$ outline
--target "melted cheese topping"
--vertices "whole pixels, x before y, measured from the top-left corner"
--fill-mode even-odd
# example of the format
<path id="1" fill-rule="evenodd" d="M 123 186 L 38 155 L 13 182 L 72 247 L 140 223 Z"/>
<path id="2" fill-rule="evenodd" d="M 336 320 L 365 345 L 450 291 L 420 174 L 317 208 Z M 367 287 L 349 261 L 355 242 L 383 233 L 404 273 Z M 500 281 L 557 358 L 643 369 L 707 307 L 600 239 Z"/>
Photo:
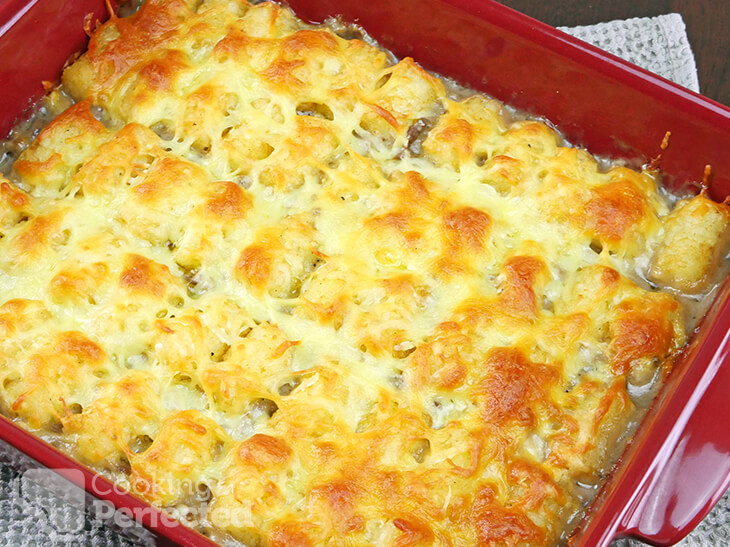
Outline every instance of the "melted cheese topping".
<path id="1" fill-rule="evenodd" d="M 130 18 L 113 18 L 93 33 L 88 52 L 64 72 L 64 83 L 78 102 L 55 119 L 14 164 L 14 182 L 0 182 L 0 394 L 5 412 L 35 430 L 56 431 L 81 461 L 107 473 L 144 498 L 167 509 L 193 503 L 201 491 L 209 502 L 202 522 L 249 545 L 539 545 L 557 542 L 568 520 L 582 507 L 575 482 L 600 475 L 610 463 L 608 453 L 635 410 L 625 385 L 631 373 L 666 373 L 685 339 L 679 302 L 670 294 L 648 290 L 631 280 L 651 267 L 664 285 L 698 287 L 706 276 L 706 267 L 672 266 L 671 249 L 688 245 L 680 227 L 709 214 L 713 225 L 695 235 L 704 247 L 691 260 L 707 263 L 728 224 L 728 208 L 698 197 L 671 216 L 651 174 L 618 167 L 603 172 L 589 153 L 564 146 L 556 132 L 538 121 L 507 122 L 499 103 L 476 95 L 460 102 L 449 98 L 442 83 L 407 58 L 394 65 L 382 50 L 303 23 L 279 5 L 231 0 L 149 0 Z M 106 128 L 90 111 L 92 103 L 103 108 L 113 124 Z"/>

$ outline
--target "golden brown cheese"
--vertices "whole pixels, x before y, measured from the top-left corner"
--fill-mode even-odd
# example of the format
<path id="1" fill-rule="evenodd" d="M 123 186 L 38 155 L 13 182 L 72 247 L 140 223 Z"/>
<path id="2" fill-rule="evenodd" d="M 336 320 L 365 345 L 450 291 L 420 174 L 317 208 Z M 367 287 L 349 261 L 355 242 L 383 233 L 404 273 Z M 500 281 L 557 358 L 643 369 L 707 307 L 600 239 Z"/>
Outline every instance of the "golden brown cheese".
<path id="1" fill-rule="evenodd" d="M 159 431 L 160 416 L 163 410 L 158 393 L 160 387 L 155 376 L 145 371 L 131 371 L 122 375 L 114 382 L 100 387 L 101 394 L 89 405 L 70 408 L 61 418 L 65 432 L 77 435 L 76 440 L 79 455 L 87 462 L 104 468 L 128 470 L 130 454 L 144 448 Z"/>
<path id="2" fill-rule="evenodd" d="M 450 98 L 443 83 L 407 58 L 395 64 L 386 53 L 358 39 L 344 39 L 325 27 L 307 26 L 279 5 L 235 0 L 148 0 L 135 16 L 113 18 L 94 32 L 87 53 L 64 71 L 64 84 L 78 102 L 54 120 L 16 162 L 10 178 L 0 180 L 0 395 L 3 411 L 35 430 L 52 431 L 70 444 L 72 453 L 149 501 L 169 509 L 208 504 L 198 523 L 249 545 L 541 545 L 555 543 L 582 505 L 575 481 L 596 480 L 611 463 L 609 453 L 636 410 L 626 380 L 665 374 L 685 341 L 681 304 L 671 294 L 649 290 L 644 274 L 663 286 L 693 292 L 710 290 L 712 262 L 720 255 L 728 225 L 727 208 L 700 197 L 684 200 L 673 210 L 657 189 L 653 174 L 616 167 L 603 171 L 587 152 L 564 145 L 556 132 L 540 121 L 508 121 L 501 104 L 477 95 L 460 101 Z M 103 110 L 106 127 L 91 113 Z"/>
<path id="3" fill-rule="evenodd" d="M 23 180 L 24 184 L 36 190 L 35 194 L 51 193 L 51 195 L 63 192 L 75 171 L 85 164 L 89 157 L 108 136 L 105 126 L 91 114 L 89 101 L 82 101 L 69 108 L 56 118 L 57 122 L 44 129 L 23 154 L 14 164 L 14 169 Z"/>

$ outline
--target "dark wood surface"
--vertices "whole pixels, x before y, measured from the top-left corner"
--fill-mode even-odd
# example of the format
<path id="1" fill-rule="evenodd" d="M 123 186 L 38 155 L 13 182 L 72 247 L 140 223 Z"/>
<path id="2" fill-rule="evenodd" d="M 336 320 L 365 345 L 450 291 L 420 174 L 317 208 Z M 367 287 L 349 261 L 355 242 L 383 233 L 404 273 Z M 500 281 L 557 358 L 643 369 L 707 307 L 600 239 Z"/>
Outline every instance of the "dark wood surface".
<path id="1" fill-rule="evenodd" d="M 681 14 L 686 24 L 690 43 L 697 63 L 701 93 L 717 101 L 730 106 L 730 0 L 563 0 L 556 2 L 545 0 L 498 0 L 506 5 L 553 26 L 567 26 L 586 25 L 618 19 L 634 17 L 649 17 L 674 12 Z"/>

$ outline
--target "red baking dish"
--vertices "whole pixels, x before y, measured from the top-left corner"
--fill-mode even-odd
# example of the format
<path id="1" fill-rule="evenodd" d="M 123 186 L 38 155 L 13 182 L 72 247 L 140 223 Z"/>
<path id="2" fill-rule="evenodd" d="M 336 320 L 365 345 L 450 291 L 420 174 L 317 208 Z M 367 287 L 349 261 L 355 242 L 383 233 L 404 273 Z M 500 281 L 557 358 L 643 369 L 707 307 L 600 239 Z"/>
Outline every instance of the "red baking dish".
<path id="1" fill-rule="evenodd" d="M 730 109 L 651 74 L 490 0 L 292 0 L 288 2 L 299 16 L 315 22 L 336 14 L 359 24 L 399 56 L 412 56 L 427 68 L 492 95 L 509 104 L 549 119 L 573 142 L 588 148 L 594 154 L 623 158 L 640 166 L 656 155 L 665 132 L 672 131 L 670 148 L 661 155 L 665 181 L 675 189 L 702 178 L 705 164 L 713 166 L 711 193 L 718 200 L 730 195 Z M 569 542 L 573 545 L 604 546 L 616 537 L 633 536 L 656 545 L 669 545 L 680 540 L 705 516 L 730 485 L 730 422 L 724 418 L 730 407 L 730 283 L 725 283 L 623 456 Z M 87 13 L 103 20 L 105 11 L 102 0 L 4 0 L 0 5 L 0 137 L 5 135 L 30 103 L 43 94 L 42 80 L 56 81 L 66 60 L 85 46 L 83 26 Z M 0 437 L 48 467 L 84 470 L 85 489 L 141 517 L 141 521 L 163 537 L 185 545 L 210 545 L 210 540 L 182 526 L 169 526 L 158 512 L 132 496 L 112 490 L 110 484 L 4 418 L 0 422 Z"/>

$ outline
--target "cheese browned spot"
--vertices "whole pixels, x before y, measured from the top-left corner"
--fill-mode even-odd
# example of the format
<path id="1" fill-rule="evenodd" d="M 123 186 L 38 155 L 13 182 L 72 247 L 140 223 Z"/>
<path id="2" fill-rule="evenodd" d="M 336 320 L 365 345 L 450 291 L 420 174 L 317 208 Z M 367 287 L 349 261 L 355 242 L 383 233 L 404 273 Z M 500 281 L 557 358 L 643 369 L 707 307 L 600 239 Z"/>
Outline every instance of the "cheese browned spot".
<path id="1" fill-rule="evenodd" d="M 507 121 L 498 102 L 476 95 L 460 101 L 449 97 L 444 84 L 409 58 L 393 63 L 387 53 L 359 39 L 346 40 L 325 26 L 306 25 L 280 5 L 233 0 L 148 0 L 133 17 L 110 19 L 93 33 L 88 51 L 64 71 L 63 81 L 77 102 L 53 121 L 17 161 L 9 180 L 0 180 L 0 409 L 34 431 L 51 432 L 76 456 L 153 503 L 170 508 L 209 504 L 201 527 L 251 545 L 555 545 L 584 502 L 576 496 L 575 481 L 597 478 L 611 463 L 611 447 L 636 413 L 626 379 L 661 377 L 685 342 L 682 306 L 673 295 L 634 281 L 644 274 L 662 286 L 699 293 L 713 288 L 712 265 L 722 257 L 728 222 L 727 208 L 702 196 L 682 201 L 672 212 L 651 174 L 618 167 L 603 170 L 586 151 L 564 145 L 555 131 L 537 120 Z M 92 115 L 92 104 L 105 110 L 106 127 Z"/>
<path id="2" fill-rule="evenodd" d="M 621 180 L 603 185 L 595 189 L 591 198 L 586 205 L 586 210 L 588 218 L 587 223 L 596 233 L 600 237 L 609 240 L 620 240 L 628 230 L 644 216 L 645 198 L 629 180 Z"/>
<path id="3" fill-rule="evenodd" d="M 243 250 L 236 265 L 236 269 L 245 280 L 255 286 L 264 286 L 270 276 L 271 264 L 271 258 L 266 248 L 260 245 L 252 245 Z"/>
<path id="4" fill-rule="evenodd" d="M 158 264 L 142 256 L 133 254 L 127 256 L 125 260 L 124 267 L 119 279 L 120 286 L 127 289 L 133 293 L 146 293 L 155 297 L 159 297 L 163 295 L 165 291 L 165 283 L 163 279 L 170 273 L 166 266 Z"/>

